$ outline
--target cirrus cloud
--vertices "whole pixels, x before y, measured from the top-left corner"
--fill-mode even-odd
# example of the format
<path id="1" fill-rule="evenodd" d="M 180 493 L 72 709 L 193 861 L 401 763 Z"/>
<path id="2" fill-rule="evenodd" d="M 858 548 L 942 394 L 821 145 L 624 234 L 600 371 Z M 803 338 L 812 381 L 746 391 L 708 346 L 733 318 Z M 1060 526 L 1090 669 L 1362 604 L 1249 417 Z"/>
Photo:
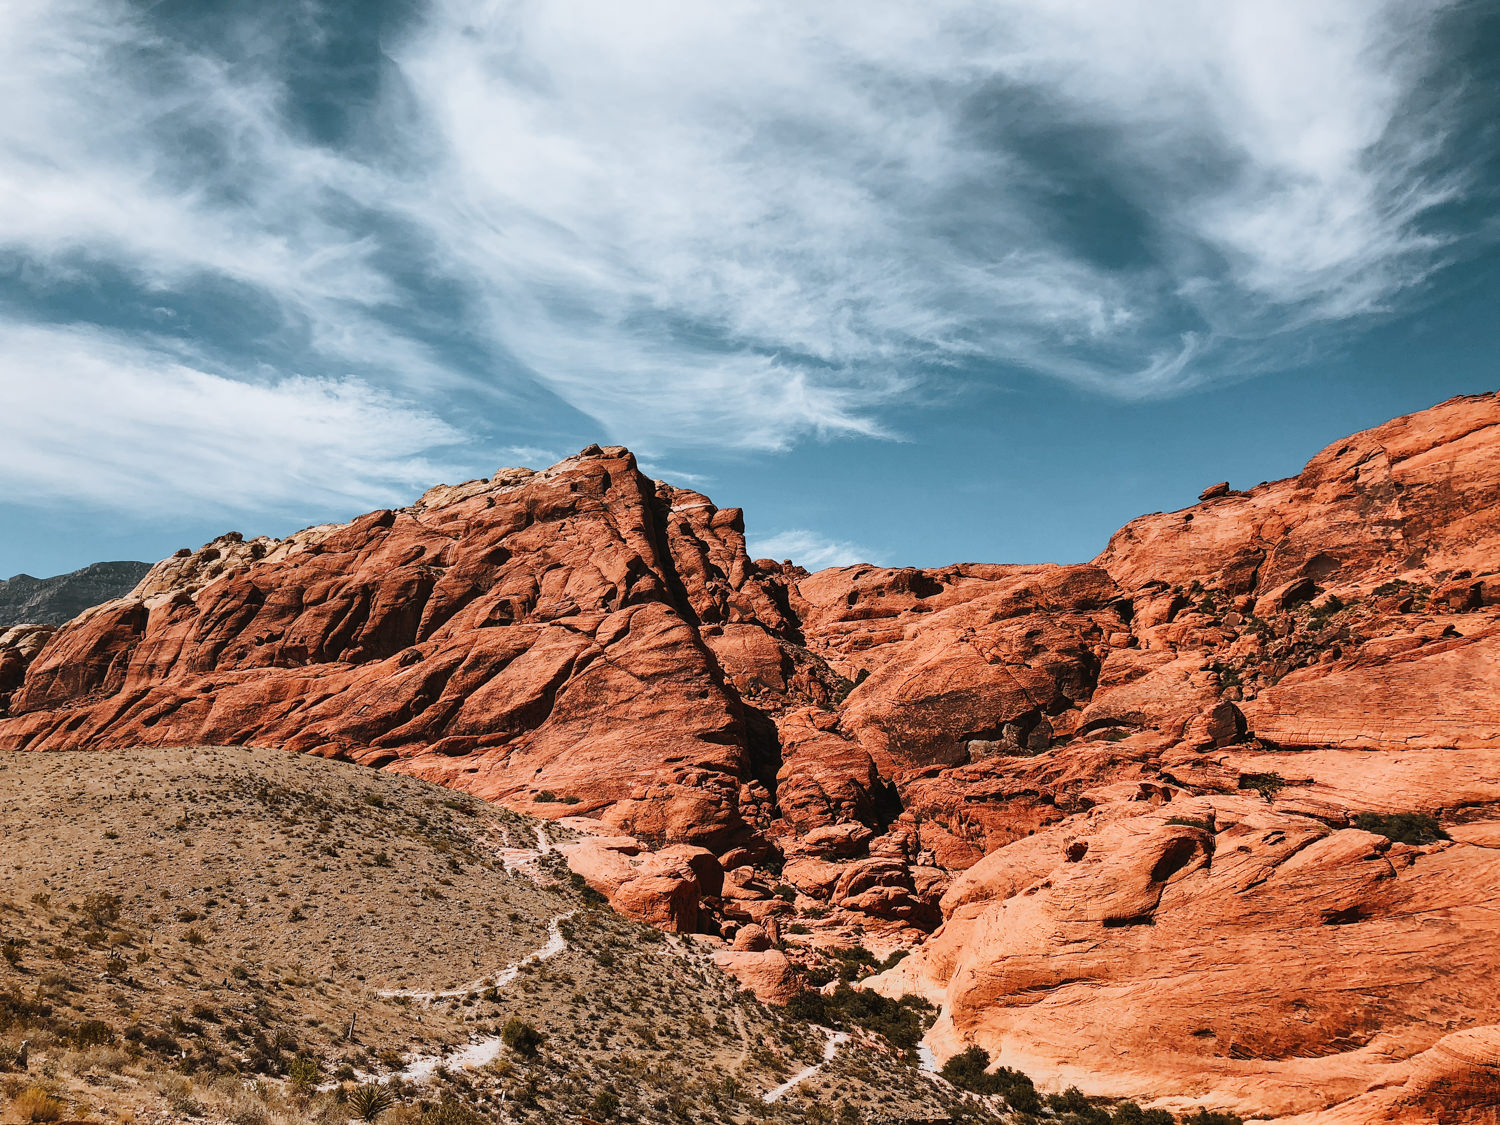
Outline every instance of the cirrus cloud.
<path id="1" fill-rule="evenodd" d="M 1472 82 L 1447 66 L 1442 29 L 1465 12 L 1458 0 L 1124 0 L 941 0 L 927 5 L 569 0 L 430 0 L 367 47 L 368 89 L 355 97 L 339 67 L 308 62 L 308 44 L 356 39 L 345 6 L 310 3 L 232 9 L 222 33 L 118 0 L 58 0 L 0 7 L 0 336 L 0 383 L 16 408 L 56 421 L 69 405 L 82 457 L 54 447 L 37 426 L 13 427 L 1 484 L 40 489 L 109 488 L 120 503 L 168 472 L 158 446 L 178 445 L 179 481 L 251 503 L 291 496 L 317 476 L 363 497 L 428 466 L 445 445 L 499 428 L 502 443 L 527 446 L 541 409 L 572 410 L 655 457 L 690 448 L 779 450 L 808 437 L 892 436 L 906 411 L 973 381 L 1028 372 L 1126 398 L 1162 395 L 1283 365 L 1399 308 L 1481 236 L 1443 217 L 1476 194 L 1472 166 L 1456 140 L 1478 111 Z M 275 451 L 250 474 L 216 452 L 229 437 L 210 402 L 236 413 Z M 311 128 L 308 88 L 343 113 L 344 129 Z M 120 465 L 119 484 L 88 483 L 86 465 Z M 50 377 L 37 357 L 47 339 L 67 358 Z M 334 430 L 382 437 L 363 451 Z"/>

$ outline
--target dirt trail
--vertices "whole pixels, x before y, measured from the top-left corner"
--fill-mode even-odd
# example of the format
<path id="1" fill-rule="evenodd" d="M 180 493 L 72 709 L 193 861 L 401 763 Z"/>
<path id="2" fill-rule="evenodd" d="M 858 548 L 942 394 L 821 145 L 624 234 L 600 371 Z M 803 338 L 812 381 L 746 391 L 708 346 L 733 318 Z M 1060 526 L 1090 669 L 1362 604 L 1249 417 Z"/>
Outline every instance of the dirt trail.
<path id="1" fill-rule="evenodd" d="M 548 926 L 548 939 L 546 943 L 526 956 L 509 964 L 495 974 L 446 990 L 391 989 L 377 992 L 382 999 L 404 997 L 429 1003 L 439 999 L 457 998 L 493 987 L 498 988 L 511 984 L 526 966 L 552 958 L 567 949 L 567 943 L 560 930 L 562 922 L 572 917 L 578 911 L 569 911 L 553 917 Z"/>
<path id="2" fill-rule="evenodd" d="M 849 1041 L 849 1035 L 845 1032 L 836 1032 L 823 1028 L 828 1037 L 823 1054 L 823 1061 L 805 1068 L 786 1081 L 764 1094 L 762 1099 L 765 1104 L 770 1104 L 779 1100 L 802 1083 L 813 1077 L 832 1061 L 841 1045 Z"/>
<path id="3" fill-rule="evenodd" d="M 428 992 L 413 990 L 396 990 L 379 993 L 386 997 L 404 996 L 428 1002 L 443 998 L 453 998 L 490 987 L 503 987 L 513 982 L 524 968 L 556 956 L 568 948 L 567 941 L 561 932 L 561 924 L 577 912 L 569 911 L 553 918 L 549 924 L 547 942 L 525 957 L 513 962 L 492 977 L 457 989 Z M 430 1079 L 439 1067 L 449 1070 L 465 1070 L 478 1068 L 493 1060 L 504 1049 L 501 1036 L 489 1036 L 443 1053 L 413 1057 L 396 1076 L 405 1081 L 422 1082 Z"/>

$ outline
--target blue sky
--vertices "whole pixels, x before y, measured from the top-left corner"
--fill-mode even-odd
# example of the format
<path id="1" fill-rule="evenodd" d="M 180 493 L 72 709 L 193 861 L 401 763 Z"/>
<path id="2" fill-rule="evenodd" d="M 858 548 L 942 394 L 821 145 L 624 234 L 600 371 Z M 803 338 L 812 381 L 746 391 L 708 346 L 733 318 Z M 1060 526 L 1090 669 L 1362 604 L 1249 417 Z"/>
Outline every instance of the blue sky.
<path id="1" fill-rule="evenodd" d="M 0 8 L 0 574 L 49 574 L 108 558 L 154 559 L 227 530 L 275 534 L 411 499 L 430 484 L 554 461 L 593 441 L 630 444 L 649 472 L 745 508 L 752 550 L 806 563 L 1085 560 L 1134 514 L 1183 505 L 1219 478 L 1242 486 L 1294 472 L 1324 443 L 1393 415 L 1498 385 L 1500 14 L 1474 0 L 994 0 L 988 3 L 609 3 L 604 0 L 433 0 L 423 3 L 24 0 Z"/>

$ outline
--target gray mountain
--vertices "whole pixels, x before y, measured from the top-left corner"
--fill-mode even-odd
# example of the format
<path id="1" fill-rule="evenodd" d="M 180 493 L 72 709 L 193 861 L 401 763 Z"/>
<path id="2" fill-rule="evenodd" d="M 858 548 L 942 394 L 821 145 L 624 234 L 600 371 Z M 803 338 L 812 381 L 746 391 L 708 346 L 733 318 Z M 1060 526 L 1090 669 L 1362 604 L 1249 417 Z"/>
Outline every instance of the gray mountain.
<path id="1" fill-rule="evenodd" d="M 74 572 L 41 579 L 22 573 L 8 580 L 0 580 L 0 629 L 16 624 L 63 624 L 88 608 L 128 593 L 150 569 L 150 564 L 132 561 L 112 561 L 92 564 Z"/>

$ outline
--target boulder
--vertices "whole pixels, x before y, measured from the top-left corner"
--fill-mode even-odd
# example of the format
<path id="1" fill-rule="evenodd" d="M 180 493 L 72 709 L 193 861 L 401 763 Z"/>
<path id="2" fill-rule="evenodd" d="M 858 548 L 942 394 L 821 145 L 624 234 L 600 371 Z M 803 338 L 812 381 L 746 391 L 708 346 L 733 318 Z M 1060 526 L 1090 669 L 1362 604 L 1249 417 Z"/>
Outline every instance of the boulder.
<path id="1" fill-rule="evenodd" d="M 771 948 L 771 940 L 766 930 L 761 926 L 753 923 L 742 927 L 735 935 L 732 946 L 733 950 L 743 952 L 763 952 Z"/>
<path id="2" fill-rule="evenodd" d="M 712 954 L 714 963 L 762 1002 L 781 1005 L 786 1003 L 802 989 L 788 958 L 778 950 L 752 951 L 727 950 L 719 949 Z"/>

